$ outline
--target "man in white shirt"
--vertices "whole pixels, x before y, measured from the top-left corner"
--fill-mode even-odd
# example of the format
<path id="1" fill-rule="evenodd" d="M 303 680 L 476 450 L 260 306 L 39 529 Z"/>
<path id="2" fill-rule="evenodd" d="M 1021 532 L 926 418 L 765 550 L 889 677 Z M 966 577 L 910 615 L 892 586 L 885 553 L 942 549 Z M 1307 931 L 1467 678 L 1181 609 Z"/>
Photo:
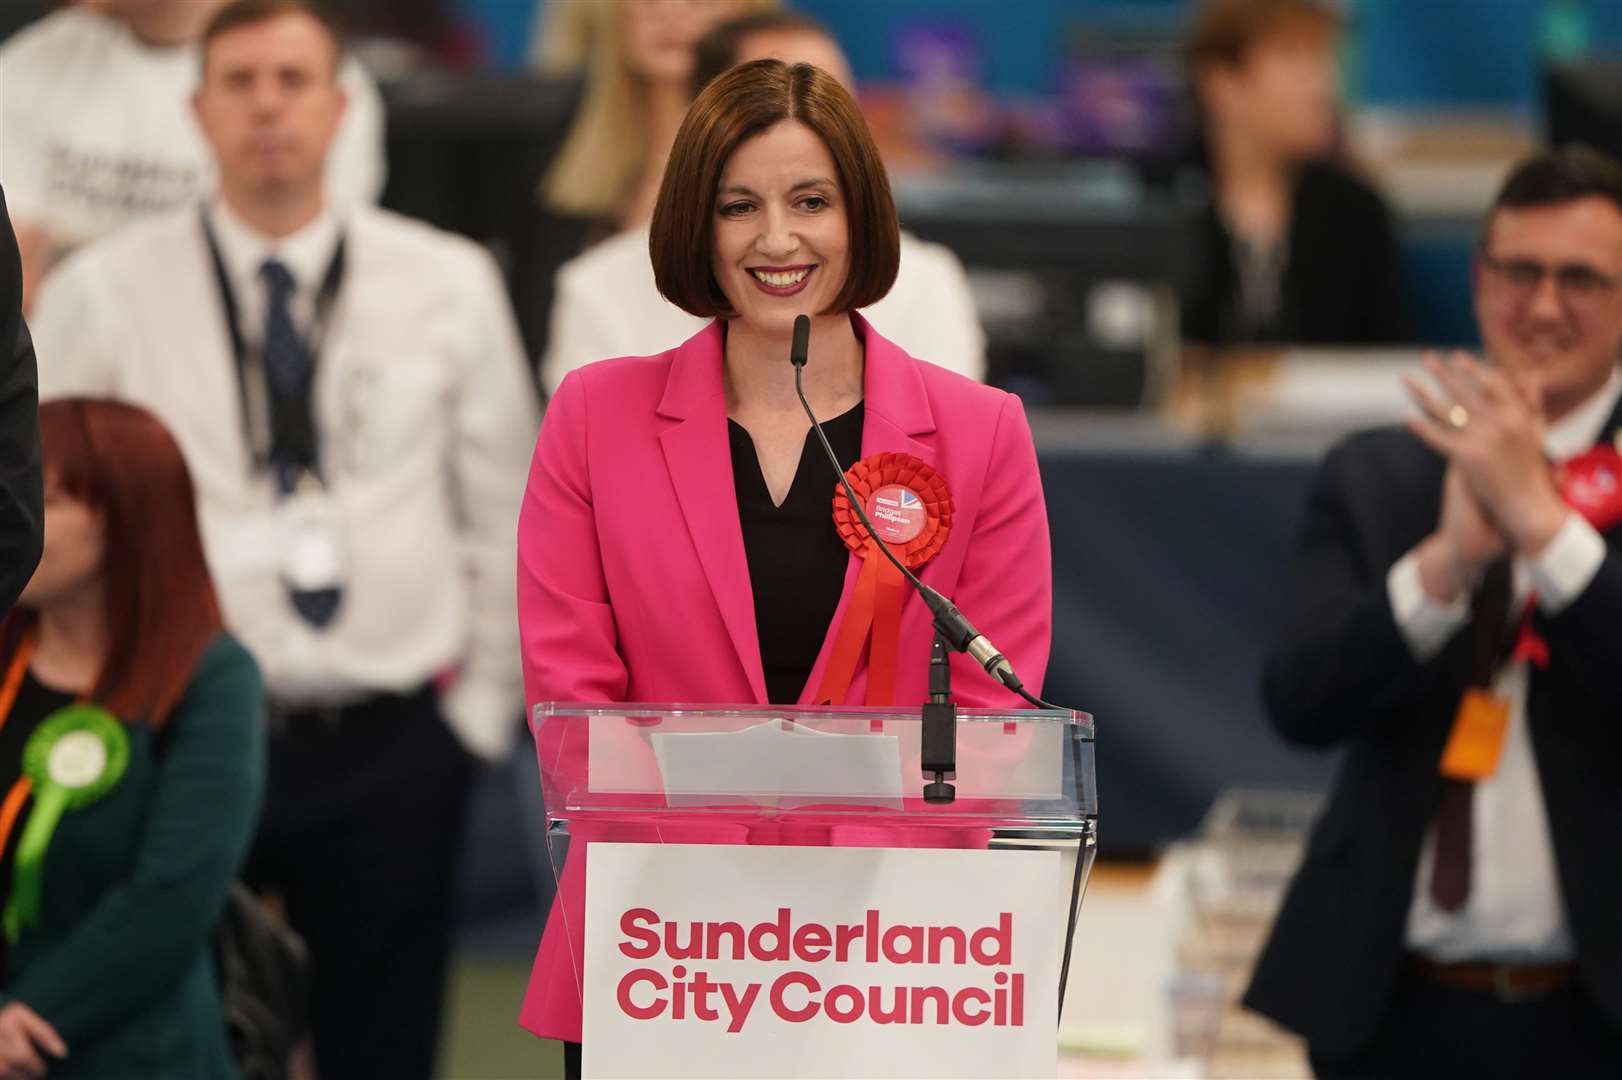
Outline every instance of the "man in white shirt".
<path id="1" fill-rule="evenodd" d="M 1426 362 L 1435 385 L 1408 383 L 1419 410 L 1408 426 L 1356 435 L 1327 457 L 1307 511 L 1285 627 L 1264 684 L 1273 720 L 1288 737 L 1310 745 L 1344 745 L 1346 760 L 1247 992 L 1246 1004 L 1305 1036 L 1319 1077 L 1617 1077 L 1622 1069 L 1622 559 L 1622 164 L 1574 147 L 1531 159 L 1512 172 L 1490 213 L 1475 267 L 1476 310 L 1488 363 L 1460 354 Z"/>
<path id="2" fill-rule="evenodd" d="M 708 322 L 681 310 L 658 293 L 651 265 L 647 227 L 627 230 L 599 243 L 563 265 L 558 271 L 548 344 L 540 363 L 541 384 L 550 395 L 566 374 L 584 364 L 608 358 L 657 353 L 689 338 Z M 898 277 L 888 295 L 863 313 L 878 331 L 916 357 L 979 381 L 985 379 L 985 342 L 963 265 L 949 249 L 902 231 Z M 854 77 L 836 41 L 812 19 L 787 11 L 768 11 L 733 20 L 714 29 L 699 43 L 694 92 L 735 64 L 768 58 L 810 63 L 830 73 L 854 93 Z"/>
<path id="3" fill-rule="evenodd" d="M 260 662 L 271 697 L 272 732 L 267 805 L 247 876 L 285 898 L 291 922 L 308 940 L 313 958 L 315 1051 L 322 1076 L 429 1077 L 432 1069 L 471 752 L 489 760 L 508 749 L 523 708 L 515 610 L 515 522 L 539 415 L 513 319 L 493 260 L 470 242 L 370 207 L 338 208 L 325 196 L 322 173 L 344 110 L 336 33 L 301 0 L 236 0 L 206 29 L 195 111 L 219 167 L 218 195 L 204 204 L 139 223 L 74 255 L 44 284 L 35 315 L 44 395 L 103 394 L 144 404 L 167 422 L 194 473 L 206 543 L 228 624 Z"/>
<path id="4" fill-rule="evenodd" d="M 150 215 L 197 204 L 215 186 L 209 150 L 188 106 L 197 78 L 197 37 L 226 0 L 109 0 L 94 7 L 68 5 L 20 32 L 0 47 L 4 92 L 0 97 L 0 180 L 6 189 L 23 256 L 26 306 L 47 270 L 73 249 Z M 329 159 L 329 190 L 336 206 L 374 203 L 384 182 L 383 103 L 374 83 L 356 59 L 347 58 L 340 74 L 349 105 Z"/>

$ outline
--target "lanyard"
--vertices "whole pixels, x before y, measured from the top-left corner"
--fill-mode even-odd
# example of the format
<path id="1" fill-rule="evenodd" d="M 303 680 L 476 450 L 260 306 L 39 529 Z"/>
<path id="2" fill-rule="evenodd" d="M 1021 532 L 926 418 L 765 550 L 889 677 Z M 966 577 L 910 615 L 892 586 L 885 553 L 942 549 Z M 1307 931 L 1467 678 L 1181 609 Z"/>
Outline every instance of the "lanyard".
<path id="1" fill-rule="evenodd" d="M 240 307 L 205 208 L 201 213 L 201 224 L 210 254 L 216 284 L 227 325 L 238 382 L 239 402 L 245 440 L 255 470 L 265 469 L 279 450 L 312 470 L 318 470 L 319 448 L 311 401 L 315 377 L 329 324 L 329 319 L 345 274 L 346 238 L 340 236 L 316 297 L 314 321 L 304 342 L 311 361 L 311 374 L 302 393 L 294 400 L 279 399 L 271 393 L 256 352 L 249 347 L 241 322 Z M 256 399 L 268 402 L 269 432 L 263 431 L 253 404 Z"/>
<path id="2" fill-rule="evenodd" d="M 0 683 L 0 726 L 4 725 L 9 718 L 34 649 L 35 637 L 33 632 L 29 632 L 20 640 L 11 660 L 3 683 Z M 23 807 L 32 792 L 32 785 L 24 775 L 16 780 L 0 802 L 0 852 L 7 847 Z"/>
<path id="3" fill-rule="evenodd" d="M 13 655 L 3 681 L 0 685 L 0 726 L 4 725 L 10 715 L 34 649 L 34 635 L 30 633 L 23 637 Z"/>

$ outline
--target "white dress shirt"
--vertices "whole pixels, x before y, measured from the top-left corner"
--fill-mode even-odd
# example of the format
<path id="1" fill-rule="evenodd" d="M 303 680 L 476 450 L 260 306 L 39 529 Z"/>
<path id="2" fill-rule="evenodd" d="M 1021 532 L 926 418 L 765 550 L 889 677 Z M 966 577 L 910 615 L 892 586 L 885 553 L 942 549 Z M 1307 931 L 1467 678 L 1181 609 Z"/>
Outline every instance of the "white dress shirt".
<path id="1" fill-rule="evenodd" d="M 564 264 L 558 271 L 548 342 L 540 366 L 541 380 L 548 394 L 554 393 L 565 375 L 583 365 L 603 359 L 659 353 L 684 341 L 712 320 L 695 317 L 672 304 L 657 291 L 649 250 L 649 230 L 645 227 L 626 230 L 600 242 Z M 949 249 L 902 232 L 897 280 L 887 295 L 862 313 L 876 330 L 914 356 L 982 382 L 985 376 L 984 338 L 963 266 Z"/>
<path id="2" fill-rule="evenodd" d="M 142 44 L 122 22 L 82 7 L 66 7 L 22 30 L 0 47 L 0 178 L 13 219 L 47 228 L 55 242 L 70 248 L 98 239 L 135 220 L 199 203 L 214 186 L 212 158 L 191 110 L 191 98 L 200 78 L 200 52 L 195 44 L 158 48 Z M 381 193 L 385 175 L 383 105 L 377 86 L 352 56 L 341 65 L 339 77 L 348 104 L 329 156 L 328 191 L 335 207 L 374 203 Z"/>
<path id="3" fill-rule="evenodd" d="M 497 269 L 483 249 L 450 234 L 371 207 L 319 220 L 292 237 L 273 243 L 217 206 L 210 213 L 250 342 L 262 337 L 265 297 L 257 267 L 273 253 L 297 276 L 294 320 L 304 327 L 341 230 L 346 270 L 318 353 L 314 405 L 324 470 L 349 552 L 342 605 L 328 627 L 313 628 L 294 612 L 281 573 L 284 536 L 271 479 L 253 466 L 241 418 L 239 381 L 200 215 L 194 208 L 141 223 L 74 255 L 43 285 L 31 323 L 40 356 L 40 395 L 102 394 L 142 404 L 164 419 L 183 449 L 197 487 L 205 542 L 227 621 L 263 667 L 271 694 L 294 703 L 339 704 L 370 693 L 408 690 L 453 668 L 460 670 L 443 702 L 449 723 L 472 751 L 492 757 L 504 751 L 523 707 L 516 621 L 514 528 L 539 418 L 519 339 Z"/>
<path id="4" fill-rule="evenodd" d="M 292 235 L 278 240 L 264 238 L 216 200 L 205 211 L 233 292 L 244 340 L 257 347 L 262 339 L 268 299 L 260 268 L 272 257 L 283 264 L 293 276 L 294 288 L 289 303 L 295 326 L 308 335 L 314 321 L 317 296 L 329 272 L 341 238 L 341 229 L 335 216 L 325 211 L 314 221 Z"/>
<path id="5" fill-rule="evenodd" d="M 1475 784 L 1472 821 L 1471 888 L 1464 906 L 1450 913 L 1436 905 L 1429 892 L 1435 854 L 1434 825 L 1426 832 L 1407 923 L 1407 946 L 1440 962 L 1488 960 L 1510 963 L 1546 963 L 1570 961 L 1573 953 L 1526 712 L 1529 673 L 1526 661 L 1505 663 L 1493 681 L 1492 692 L 1511 705 L 1505 743 L 1496 772 Z M 1607 554 L 1604 539 L 1574 510 L 1554 539 L 1535 558 L 1513 560 L 1512 625 L 1517 625 L 1530 591 L 1535 589 L 1540 610 L 1554 616 L 1583 593 Z M 1467 598 L 1443 606 L 1429 597 L 1421 582 L 1415 552 L 1396 562 L 1386 580 L 1395 619 L 1414 655 L 1423 662 L 1436 655 L 1471 619 Z M 1594 443 L 1622 394 L 1622 376 L 1614 371 L 1604 389 L 1547 431 L 1545 446 L 1550 457 L 1556 461 L 1579 454 Z"/>

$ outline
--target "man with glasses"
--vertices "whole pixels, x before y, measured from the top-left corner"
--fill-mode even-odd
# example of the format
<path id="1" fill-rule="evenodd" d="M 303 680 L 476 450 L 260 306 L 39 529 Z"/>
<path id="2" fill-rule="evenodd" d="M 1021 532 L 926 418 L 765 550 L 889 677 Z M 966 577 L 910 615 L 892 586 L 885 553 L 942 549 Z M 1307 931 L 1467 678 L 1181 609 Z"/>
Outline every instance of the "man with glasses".
<path id="1" fill-rule="evenodd" d="M 1408 381 L 1418 411 L 1406 427 L 1357 434 L 1327 456 L 1309 504 L 1283 633 L 1266 669 L 1265 694 L 1274 722 L 1292 741 L 1346 750 L 1338 780 L 1259 963 L 1245 1004 L 1305 1036 L 1319 1077 L 1614 1077 L 1622 1074 L 1622 526 L 1622 164 L 1574 147 L 1532 158 L 1515 169 L 1489 212 L 1473 277 L 1484 357 L 1428 358 L 1430 382 Z"/>

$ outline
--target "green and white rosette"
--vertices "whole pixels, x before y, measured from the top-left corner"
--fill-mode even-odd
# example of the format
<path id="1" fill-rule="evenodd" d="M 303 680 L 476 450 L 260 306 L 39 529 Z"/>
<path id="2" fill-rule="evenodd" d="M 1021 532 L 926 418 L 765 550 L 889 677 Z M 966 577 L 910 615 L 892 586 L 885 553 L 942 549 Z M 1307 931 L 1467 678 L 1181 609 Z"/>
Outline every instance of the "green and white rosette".
<path id="1" fill-rule="evenodd" d="M 23 751 L 22 770 L 33 786 L 33 806 L 16 850 L 11 891 L 2 916 L 7 941 L 15 943 L 24 928 L 37 927 L 45 859 L 54 832 L 64 814 L 91 805 L 117 787 L 128 765 L 130 749 L 124 726 L 107 709 L 79 703 L 53 712 L 30 736 Z"/>

